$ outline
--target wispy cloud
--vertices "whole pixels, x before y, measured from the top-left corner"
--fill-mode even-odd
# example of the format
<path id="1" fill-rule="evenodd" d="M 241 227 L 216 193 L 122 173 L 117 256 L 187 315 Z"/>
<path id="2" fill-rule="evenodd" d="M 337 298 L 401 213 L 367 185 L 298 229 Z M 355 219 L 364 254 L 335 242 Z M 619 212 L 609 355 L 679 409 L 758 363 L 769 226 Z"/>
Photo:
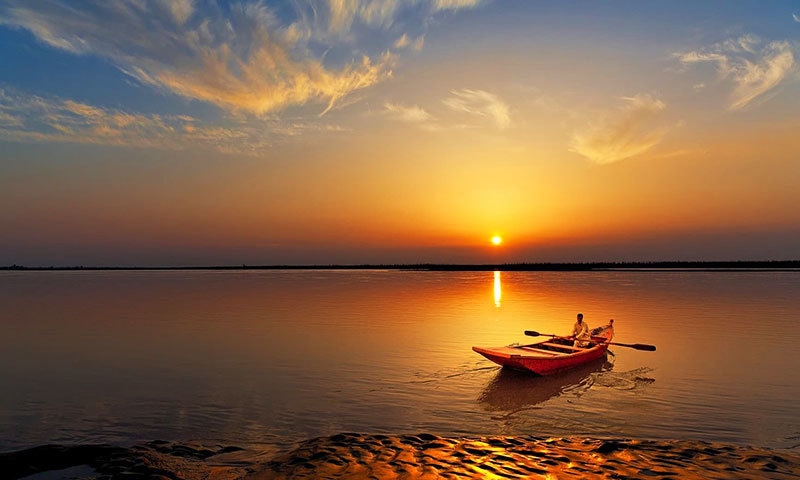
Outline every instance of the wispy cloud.
<path id="1" fill-rule="evenodd" d="M 608 164 L 645 153 L 661 142 L 668 130 L 660 120 L 660 116 L 667 107 L 664 102 L 649 95 L 642 94 L 632 97 L 626 97 L 622 99 L 626 104 L 603 122 L 590 126 L 586 132 L 575 133 L 572 138 L 570 151 L 577 153 L 599 164 Z"/>
<path id="2" fill-rule="evenodd" d="M 379 83 L 390 77 L 396 58 L 390 49 L 395 40 L 390 40 L 382 50 L 376 51 L 329 34 L 349 31 L 355 22 L 396 37 L 387 30 L 401 13 L 409 9 L 424 17 L 440 11 L 475 7 L 479 1 L 418 0 L 410 3 L 397 0 L 327 0 L 323 2 L 299 0 L 291 3 L 295 8 L 296 18 L 279 17 L 267 3 L 259 0 L 235 2 L 223 7 L 215 2 L 196 2 L 192 0 L 89 0 L 75 4 L 66 0 L 29 1 L 25 0 L 6 0 L 0 6 L 0 24 L 29 31 L 44 44 L 78 55 L 95 55 L 106 59 L 139 82 L 191 99 L 209 103 L 231 112 L 242 111 L 260 115 L 310 103 L 319 104 L 324 115 L 354 92 Z M 399 42 L 399 48 L 422 48 L 423 36 L 419 35 Z M 328 56 L 325 52 L 334 47 L 351 54 Z"/>
<path id="3" fill-rule="evenodd" d="M 9 0 L 3 8 L 4 23 L 29 30 L 42 41 L 54 47 L 78 54 L 92 54 L 107 58 L 121 70 L 141 82 L 192 99 L 211 103 L 227 110 L 240 110 L 261 114 L 309 102 L 322 102 L 328 111 L 340 100 L 355 91 L 378 83 L 390 75 L 393 58 L 388 52 L 372 58 L 363 56 L 336 68 L 327 66 L 313 56 L 279 24 L 271 10 L 261 3 L 235 4 L 225 11 L 217 7 L 206 9 L 203 16 L 193 14 L 191 1 L 178 2 L 121 0 L 113 2 L 87 2 L 82 9 L 62 1 L 36 2 Z"/>
<path id="4" fill-rule="evenodd" d="M 6 96 L 4 90 L 0 89 L 0 130 L 8 128 L 17 128 L 23 126 L 23 121 L 19 118 L 18 113 L 12 105 L 5 101 Z"/>
<path id="5" fill-rule="evenodd" d="M 737 110 L 745 108 L 757 100 L 766 98 L 798 69 L 795 57 L 797 48 L 787 41 L 774 41 L 767 44 L 751 34 L 716 44 L 704 49 L 674 54 L 683 65 L 690 65 L 700 63 L 711 63 L 716 65 L 720 78 L 732 82 L 733 88 L 730 97 L 729 110 Z"/>
<path id="6" fill-rule="evenodd" d="M 390 117 L 404 122 L 417 123 L 426 122 L 432 118 L 430 114 L 425 110 L 417 105 L 407 106 L 391 103 L 386 103 L 384 106 L 384 112 Z"/>
<path id="7" fill-rule="evenodd" d="M 489 119 L 498 129 L 506 129 L 511 123 L 509 106 L 498 96 L 489 92 L 482 90 L 461 89 L 451 91 L 451 96 L 442 100 L 446 106 L 455 111 L 467 113 L 471 115 Z"/>
<path id="8" fill-rule="evenodd" d="M 400 2 L 393 0 L 365 0 L 361 1 L 345 0 L 328 0 L 322 4 L 327 3 L 328 16 L 328 32 L 346 32 L 351 30 L 354 21 L 360 21 L 367 25 L 375 27 L 387 27 L 391 25 L 401 6 Z M 321 15 L 324 19 L 324 10 Z"/>
<path id="9" fill-rule="evenodd" d="M 446 110 L 434 115 L 424 108 L 417 105 L 410 106 L 389 102 L 385 103 L 382 113 L 387 118 L 415 125 L 427 131 L 441 131 L 479 128 L 488 124 L 500 130 L 506 129 L 511 123 L 511 119 L 508 106 L 495 94 L 482 90 L 461 89 L 451 91 L 449 97 L 444 98 L 439 106 L 444 105 Z M 446 111 L 457 112 L 456 121 L 445 121 L 448 116 L 452 117 L 452 112 L 448 115 Z"/>
<path id="10" fill-rule="evenodd" d="M 187 21 L 194 11 L 193 0 L 158 0 L 162 7 L 162 8 L 169 12 L 176 24 L 181 25 Z"/>
<path id="11" fill-rule="evenodd" d="M 797 13 L 793 13 L 792 16 L 795 22 L 796 22 L 800 23 L 800 14 Z"/>
<path id="12" fill-rule="evenodd" d="M 317 122 L 282 122 L 275 120 L 253 119 L 241 122 L 230 122 L 225 126 L 211 124 L 187 115 L 166 115 L 129 113 L 118 109 L 104 108 L 70 100 L 42 97 L 0 90 L 0 139 L 27 142 L 56 142 L 171 149 L 212 148 L 224 153 L 259 154 L 283 138 L 314 130 L 335 130 L 339 127 Z"/>
<path id="13" fill-rule="evenodd" d="M 339 0 L 304 0 L 312 13 L 315 21 L 326 23 L 328 32 L 342 33 L 351 31 L 355 23 L 359 22 L 368 26 L 386 28 L 394 25 L 401 12 L 408 9 L 417 9 L 424 18 L 441 11 L 451 11 L 474 8 L 481 4 L 484 0 Z"/>
<path id="14" fill-rule="evenodd" d="M 434 0 L 433 5 L 436 10 L 455 10 L 465 8 L 473 8 L 483 2 L 483 0 Z"/>
<path id="15" fill-rule="evenodd" d="M 398 50 L 409 49 L 416 51 L 421 51 L 424 46 L 424 35 L 421 35 L 415 39 L 412 40 L 408 35 L 409 34 L 404 33 L 401 37 L 396 40 L 394 44 L 394 48 Z"/>

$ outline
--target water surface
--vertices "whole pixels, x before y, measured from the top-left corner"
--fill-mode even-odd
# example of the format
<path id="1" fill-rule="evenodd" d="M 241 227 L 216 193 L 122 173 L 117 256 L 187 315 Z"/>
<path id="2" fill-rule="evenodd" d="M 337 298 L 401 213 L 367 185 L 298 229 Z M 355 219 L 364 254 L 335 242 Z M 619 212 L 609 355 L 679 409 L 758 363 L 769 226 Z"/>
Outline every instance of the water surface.
<path id="1" fill-rule="evenodd" d="M 800 394 L 799 272 L 429 272 L 407 271 L 96 271 L 0 272 L 0 451 L 50 443 L 106 442 L 123 445 L 154 439 L 273 444 L 281 448 L 303 439 L 347 431 L 394 434 L 428 432 L 443 435 L 537 435 L 709 440 L 794 449 L 800 444 L 800 417 L 795 403 Z M 657 344 L 656 353 L 614 346 L 606 359 L 556 377 L 537 378 L 501 369 L 470 350 L 473 345 L 494 346 L 534 341 L 523 330 L 566 334 L 579 310 L 593 328 L 614 317 L 617 342 Z"/>

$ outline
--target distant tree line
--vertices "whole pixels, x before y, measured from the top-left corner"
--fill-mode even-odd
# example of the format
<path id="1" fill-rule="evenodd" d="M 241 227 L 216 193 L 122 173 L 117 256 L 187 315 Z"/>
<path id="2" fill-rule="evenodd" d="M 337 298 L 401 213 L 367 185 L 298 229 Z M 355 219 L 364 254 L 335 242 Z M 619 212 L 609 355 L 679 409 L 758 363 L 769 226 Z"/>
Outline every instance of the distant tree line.
<path id="1" fill-rule="evenodd" d="M 243 270 L 325 270 L 411 270 L 434 271 L 589 271 L 616 270 L 724 270 L 783 269 L 800 269 L 800 260 L 767 260 L 765 261 L 667 261 L 627 262 L 523 263 L 484 264 L 439 264 L 431 263 L 409 264 L 376 264 L 340 265 L 336 264 L 318 265 L 260 265 L 208 266 L 106 267 L 65 266 L 57 267 L 28 267 L 16 264 L 0 267 L 0 270 L 34 271 L 49 270 Z"/>

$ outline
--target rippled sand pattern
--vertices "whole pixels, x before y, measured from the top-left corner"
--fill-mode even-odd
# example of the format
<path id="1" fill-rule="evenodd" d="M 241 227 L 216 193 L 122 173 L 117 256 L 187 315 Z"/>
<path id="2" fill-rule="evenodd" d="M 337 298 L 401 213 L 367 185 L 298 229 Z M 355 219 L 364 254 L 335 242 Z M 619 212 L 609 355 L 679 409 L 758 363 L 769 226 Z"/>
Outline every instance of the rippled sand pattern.
<path id="1" fill-rule="evenodd" d="M 800 477 L 800 454 L 793 451 L 778 451 L 705 442 L 670 441 L 600 440 L 596 439 L 509 437 L 455 438 L 428 434 L 395 436 L 345 433 L 304 442 L 293 451 L 274 457 L 269 448 L 247 448 L 152 442 L 127 449 L 107 446 L 45 446 L 19 452 L 0 454 L 0 468 L 5 478 L 20 478 L 30 475 L 43 474 L 65 469 L 80 474 L 69 478 L 94 479 L 140 478 L 229 480 L 236 479 L 270 480 L 277 479 L 421 479 L 491 478 L 500 479 L 533 478 L 638 479 L 642 478 L 719 479 L 795 479 Z M 77 464 L 87 468 L 74 469 Z"/>
<path id="2" fill-rule="evenodd" d="M 364 478 L 400 479 L 411 478 L 427 479 L 446 478 L 634 478 L 769 478 L 773 479 L 796 478 L 800 475 L 800 455 L 795 454 L 701 442 L 618 441 L 562 438 L 546 439 L 512 437 L 448 438 L 431 435 L 399 436 L 342 434 L 307 442 L 294 451 L 269 462 L 266 470 L 255 475 L 259 479 Z"/>

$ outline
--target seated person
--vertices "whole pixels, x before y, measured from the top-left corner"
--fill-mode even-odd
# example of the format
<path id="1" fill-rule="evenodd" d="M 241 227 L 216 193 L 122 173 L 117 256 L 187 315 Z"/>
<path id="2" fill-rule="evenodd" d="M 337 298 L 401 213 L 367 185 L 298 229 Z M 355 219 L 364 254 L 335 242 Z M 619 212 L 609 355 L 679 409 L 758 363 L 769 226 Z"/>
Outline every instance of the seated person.
<path id="1" fill-rule="evenodd" d="M 583 321 L 583 314 L 578 312 L 576 322 L 573 327 L 573 331 L 571 336 L 574 338 L 573 346 L 584 348 L 588 348 L 591 337 L 589 332 L 589 328 L 587 323 Z"/>

